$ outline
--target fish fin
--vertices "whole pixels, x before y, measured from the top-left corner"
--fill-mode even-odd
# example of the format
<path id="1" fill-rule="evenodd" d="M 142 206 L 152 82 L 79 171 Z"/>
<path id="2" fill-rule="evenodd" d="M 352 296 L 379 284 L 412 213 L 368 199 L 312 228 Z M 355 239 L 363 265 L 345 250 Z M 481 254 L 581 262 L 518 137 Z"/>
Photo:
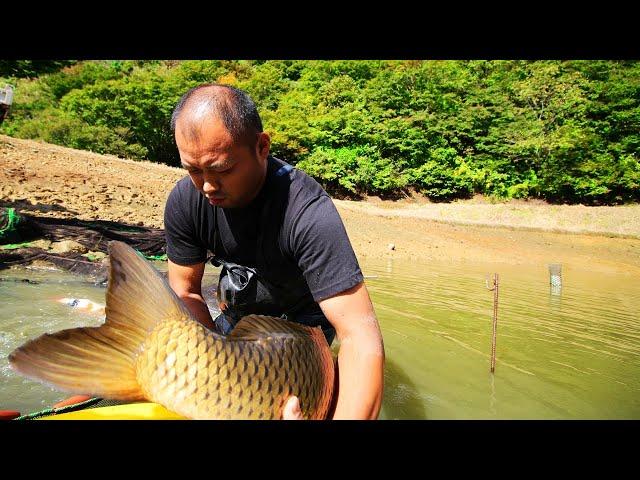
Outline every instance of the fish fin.
<path id="1" fill-rule="evenodd" d="M 242 318 L 227 337 L 230 339 L 235 338 L 245 340 L 258 339 L 270 337 L 299 336 L 314 336 L 314 330 L 319 330 L 321 335 L 321 329 L 307 326 L 292 322 L 278 317 L 258 315 L 249 315 Z"/>
<path id="2" fill-rule="evenodd" d="M 113 241 L 109 243 L 109 279 L 107 288 L 105 312 L 106 316 L 105 326 L 135 325 L 149 333 L 159 323 L 167 319 L 188 318 L 195 319 L 167 282 L 151 264 L 143 258 L 132 248 L 123 242 Z"/>
<path id="3" fill-rule="evenodd" d="M 109 247 L 110 258 L 109 279 L 106 296 L 106 322 L 99 327 L 82 327 L 44 335 L 15 350 L 9 357 L 11 366 L 24 375 L 70 392 L 115 399 L 132 400 L 144 398 L 136 377 L 135 362 L 146 338 L 157 324 L 168 318 L 193 318 L 160 274 L 130 247 L 122 242 L 110 242 Z"/>
<path id="4" fill-rule="evenodd" d="M 91 396 L 127 400 L 135 400 L 144 398 L 136 377 L 134 358 L 134 348 L 139 347 L 125 331 L 113 329 L 104 325 L 99 327 L 84 327 L 65 330 L 51 334 L 45 334 L 14 350 L 9 356 L 9 361 L 12 368 L 25 376 L 45 383 L 68 392 L 79 394 L 87 394 Z"/>

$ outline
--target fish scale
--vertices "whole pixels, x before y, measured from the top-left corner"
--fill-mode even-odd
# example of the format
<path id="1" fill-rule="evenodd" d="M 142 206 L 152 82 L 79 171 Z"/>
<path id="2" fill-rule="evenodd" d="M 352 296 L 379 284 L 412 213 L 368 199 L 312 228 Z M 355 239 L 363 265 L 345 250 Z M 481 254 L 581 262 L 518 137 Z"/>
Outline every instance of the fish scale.
<path id="1" fill-rule="evenodd" d="M 276 418 L 286 397 L 293 392 L 299 379 L 308 378 L 309 382 L 300 383 L 299 397 L 302 411 L 308 414 L 321 405 L 315 405 L 311 398 L 320 394 L 307 367 L 310 363 L 298 361 L 305 356 L 293 338 L 266 343 L 237 340 L 225 340 L 193 322 L 182 321 L 173 326 L 164 325 L 149 337 L 148 344 L 138 358 L 138 380 L 150 400 L 164 405 L 177 413 L 194 418 Z M 171 354 L 188 347 L 189 343 L 192 347 L 187 356 L 193 351 L 196 355 L 202 343 L 207 345 L 205 356 L 189 364 L 195 366 L 193 374 L 185 377 L 181 361 L 173 363 Z M 288 356 L 291 367 L 288 378 L 273 367 L 277 357 L 284 365 Z M 167 340 L 164 353 L 158 339 Z M 280 355 L 270 351 L 269 347 L 280 351 Z M 246 373 L 250 371 L 256 372 L 253 378 Z M 191 401 L 195 394 L 196 402 Z M 276 342 L 283 344 L 278 348 Z"/>

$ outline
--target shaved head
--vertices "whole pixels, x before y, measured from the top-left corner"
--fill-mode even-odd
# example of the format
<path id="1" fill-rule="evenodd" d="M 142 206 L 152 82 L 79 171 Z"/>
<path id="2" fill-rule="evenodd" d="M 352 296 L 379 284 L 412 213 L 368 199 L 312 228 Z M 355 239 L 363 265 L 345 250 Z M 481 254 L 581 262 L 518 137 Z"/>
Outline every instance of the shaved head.
<path id="1" fill-rule="evenodd" d="M 198 141 L 203 124 L 208 121 L 217 120 L 222 122 L 231 135 L 234 141 L 254 147 L 257 141 L 257 135 L 263 131 L 262 123 L 253 100 L 244 92 L 234 87 L 217 84 L 204 84 L 191 89 L 181 98 L 173 112 L 171 120 L 171 128 L 175 132 L 178 127 L 183 135 L 193 141 Z"/>

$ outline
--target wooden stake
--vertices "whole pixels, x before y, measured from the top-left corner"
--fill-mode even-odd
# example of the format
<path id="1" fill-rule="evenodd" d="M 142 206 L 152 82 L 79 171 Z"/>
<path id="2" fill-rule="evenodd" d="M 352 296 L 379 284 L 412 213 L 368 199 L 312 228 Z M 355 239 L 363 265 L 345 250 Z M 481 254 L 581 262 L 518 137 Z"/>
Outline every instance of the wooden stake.
<path id="1" fill-rule="evenodd" d="M 493 288 L 488 289 L 494 292 L 493 313 L 492 343 L 491 352 L 491 367 L 490 371 L 494 374 L 495 368 L 496 339 L 497 333 L 498 305 L 498 274 L 496 272 L 493 279 Z"/>

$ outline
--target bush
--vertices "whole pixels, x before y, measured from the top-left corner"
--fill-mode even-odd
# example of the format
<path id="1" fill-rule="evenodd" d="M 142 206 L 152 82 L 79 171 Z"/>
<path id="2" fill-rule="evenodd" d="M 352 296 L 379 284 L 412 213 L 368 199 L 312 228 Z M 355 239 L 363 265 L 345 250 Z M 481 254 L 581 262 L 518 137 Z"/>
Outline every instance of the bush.
<path id="1" fill-rule="evenodd" d="M 438 201 L 450 200 L 456 198 L 468 198 L 473 192 L 473 179 L 469 168 L 453 148 L 439 148 L 431 152 L 429 160 L 420 166 L 408 170 L 409 183 L 431 199 Z"/>
<path id="2" fill-rule="evenodd" d="M 407 180 L 395 171 L 390 161 L 377 156 L 374 149 L 364 147 L 356 148 L 341 148 L 335 149 L 320 147 L 312 152 L 307 158 L 298 163 L 298 167 L 320 182 L 327 189 L 333 192 L 358 196 L 367 193 L 387 193 L 405 186 Z"/>

